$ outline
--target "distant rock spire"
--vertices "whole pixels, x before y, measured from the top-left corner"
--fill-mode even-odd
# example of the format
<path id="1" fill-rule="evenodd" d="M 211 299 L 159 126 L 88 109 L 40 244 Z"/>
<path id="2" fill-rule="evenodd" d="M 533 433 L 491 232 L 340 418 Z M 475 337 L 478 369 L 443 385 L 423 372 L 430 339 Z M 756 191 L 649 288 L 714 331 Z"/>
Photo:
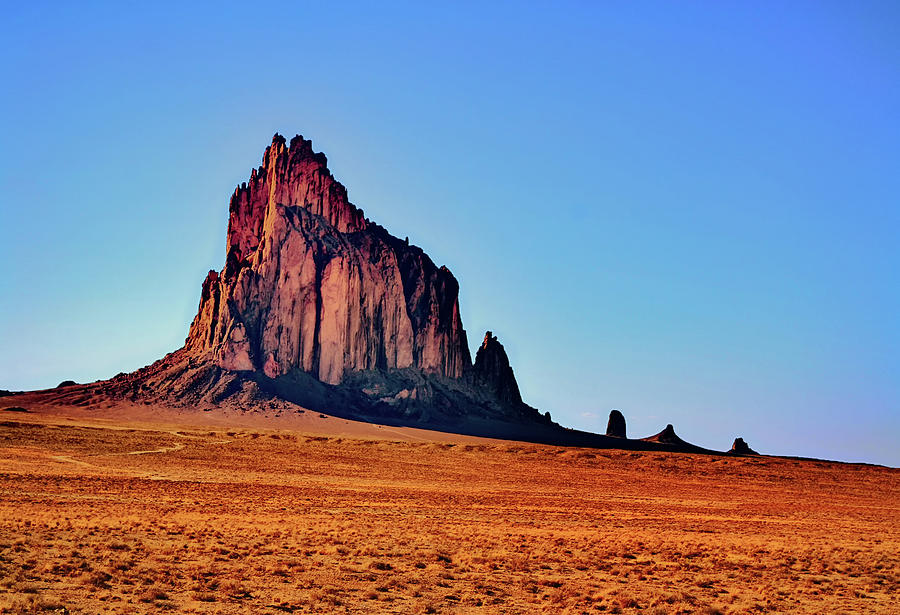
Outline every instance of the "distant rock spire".
<path id="1" fill-rule="evenodd" d="M 739 455 L 758 455 L 759 453 L 749 447 L 749 446 L 741 437 L 737 437 L 734 441 L 729 453 Z"/>
<path id="2" fill-rule="evenodd" d="M 513 371 L 509 363 L 508 357 L 503 346 L 491 332 L 487 331 L 482 344 L 476 355 L 473 372 L 475 384 L 486 388 L 493 392 L 500 401 L 513 404 L 521 404 L 522 400 Z"/>
<path id="3" fill-rule="evenodd" d="M 613 437 L 626 438 L 626 422 L 622 413 L 618 410 L 615 409 L 610 411 L 608 423 L 605 435 Z"/>

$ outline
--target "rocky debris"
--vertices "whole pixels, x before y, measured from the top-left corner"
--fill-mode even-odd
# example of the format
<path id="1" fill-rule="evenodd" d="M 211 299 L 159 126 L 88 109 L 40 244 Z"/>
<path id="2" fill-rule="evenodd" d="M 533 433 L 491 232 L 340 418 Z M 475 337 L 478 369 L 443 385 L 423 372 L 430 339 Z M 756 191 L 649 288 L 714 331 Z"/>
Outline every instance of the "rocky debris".
<path id="1" fill-rule="evenodd" d="M 749 447 L 749 445 L 741 437 L 737 437 L 734 441 L 729 453 L 737 455 L 758 455 L 759 453 Z"/>
<path id="2" fill-rule="evenodd" d="M 65 380 L 58 384 L 56 388 L 62 388 L 74 386 L 78 386 L 76 382 L 71 380 Z"/>
<path id="3" fill-rule="evenodd" d="M 287 146 L 284 138 L 277 134 L 264 154 L 262 166 L 252 172 L 248 182 L 238 187 L 231 199 L 225 267 L 220 274 L 211 270 L 203 284 L 200 305 L 185 344 L 193 356 L 208 355 L 222 368 L 231 371 L 260 371 L 271 379 L 299 369 L 328 384 L 340 384 L 349 371 L 416 368 L 450 378 L 462 378 L 472 364 L 459 312 L 457 281 L 447 267 L 437 267 L 421 249 L 391 235 L 381 227 L 365 219 L 363 212 L 348 201 L 346 189 L 330 175 L 324 154 L 313 152 L 311 142 L 298 135 Z"/>
<path id="4" fill-rule="evenodd" d="M 607 436 L 623 438 L 627 438 L 626 431 L 626 422 L 623 414 L 618 410 L 615 409 L 610 411 L 606 433 Z"/>
<path id="5" fill-rule="evenodd" d="M 487 331 L 482 344 L 476 354 L 473 372 L 474 383 L 478 386 L 487 388 L 495 394 L 500 401 L 512 404 L 522 404 L 522 399 L 514 375 L 504 348 L 491 331 Z"/>
<path id="6" fill-rule="evenodd" d="M 31 411 L 23 407 L 17 406 L 10 406 L 12 407 L 7 407 L 2 409 L 7 412 L 13 412 L 28 413 Z"/>

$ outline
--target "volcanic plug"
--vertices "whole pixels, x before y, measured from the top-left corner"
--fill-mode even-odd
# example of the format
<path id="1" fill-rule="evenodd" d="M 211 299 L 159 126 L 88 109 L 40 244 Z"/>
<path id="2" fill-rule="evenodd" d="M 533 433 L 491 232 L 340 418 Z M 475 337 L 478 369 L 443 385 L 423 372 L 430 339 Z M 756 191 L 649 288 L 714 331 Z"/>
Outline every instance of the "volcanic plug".
<path id="1" fill-rule="evenodd" d="M 310 409 L 352 419 L 494 437 L 579 446 L 712 452 L 679 439 L 670 428 L 655 437 L 626 439 L 624 417 L 615 410 L 606 436 L 562 427 L 524 402 L 505 348 L 491 331 L 487 332 L 473 363 L 459 309 L 459 283 L 447 267 L 436 265 L 422 249 L 390 234 L 350 202 L 346 188 L 329 171 L 325 154 L 315 152 L 310 141 L 298 135 L 289 141 L 277 133 L 248 180 L 237 187 L 230 198 L 225 262 L 221 270 L 210 270 L 202 284 L 199 305 L 183 347 L 145 368 L 96 383 L 60 389 L 53 394 L 59 403 L 87 404 L 108 397 L 191 408 L 230 408 L 245 412 L 263 408 Z"/>

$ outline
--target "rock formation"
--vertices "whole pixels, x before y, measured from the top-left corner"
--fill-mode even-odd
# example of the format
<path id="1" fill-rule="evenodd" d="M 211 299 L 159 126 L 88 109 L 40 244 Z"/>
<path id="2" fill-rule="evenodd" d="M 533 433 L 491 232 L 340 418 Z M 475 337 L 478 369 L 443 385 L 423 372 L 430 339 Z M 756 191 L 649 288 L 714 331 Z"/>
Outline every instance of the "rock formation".
<path id="1" fill-rule="evenodd" d="M 482 344 L 476 354 L 473 373 L 473 380 L 476 385 L 487 389 L 494 393 L 500 401 L 510 404 L 522 404 L 522 399 L 513 372 L 503 346 L 489 330 L 485 336 Z"/>
<path id="2" fill-rule="evenodd" d="M 665 428 L 661 432 L 643 439 L 643 440 L 666 444 L 677 445 L 687 445 L 688 443 L 681 439 L 675 432 L 672 424 L 667 424 Z"/>
<path id="3" fill-rule="evenodd" d="M 298 135 L 289 142 L 276 134 L 257 169 L 234 192 L 230 200 L 225 263 L 221 271 L 210 271 L 203 282 L 199 305 L 183 348 L 132 374 L 120 374 L 103 390 L 118 391 L 133 399 L 161 399 L 188 404 L 229 404 L 244 408 L 285 399 L 306 408 L 345 416 L 467 432 L 529 436 L 551 424 L 550 417 L 523 403 L 504 348 L 489 331 L 473 365 L 459 310 L 457 281 L 448 268 L 435 265 L 422 249 L 389 234 L 349 201 L 346 189 L 329 172 L 325 155 L 313 151 L 311 142 Z"/>
<path id="4" fill-rule="evenodd" d="M 626 422 L 622 413 L 618 410 L 615 409 L 610 411 L 606 433 L 606 435 L 611 437 L 626 438 Z"/>
<path id="5" fill-rule="evenodd" d="M 669 450 L 676 450 L 682 452 L 687 452 L 709 454 L 721 454 L 721 453 L 692 444 L 684 440 L 677 435 L 672 424 L 667 424 L 665 428 L 660 432 L 654 435 L 639 439 L 643 442 L 651 443 L 665 448 Z"/>
<path id="6" fill-rule="evenodd" d="M 734 441 L 729 453 L 737 455 L 758 455 L 759 453 L 749 447 L 745 441 L 741 437 L 737 437 Z"/>
<path id="7" fill-rule="evenodd" d="M 362 211 L 349 202 L 346 189 L 330 175 L 325 156 L 312 150 L 311 142 L 297 135 L 289 144 L 277 134 L 264 154 L 263 163 L 231 196 L 225 266 L 221 274 L 211 270 L 203 284 L 200 305 L 185 344 L 193 355 L 209 355 L 219 367 L 231 371 L 261 371 L 271 379 L 299 369 L 328 384 L 340 384 L 348 371 L 413 368 L 458 380 L 472 365 L 458 309 L 458 282 L 446 267 L 438 268 L 422 250 L 396 238 L 365 218 Z"/>
<path id="8" fill-rule="evenodd" d="M 682 441 L 670 426 L 655 437 L 627 440 L 624 416 L 612 411 L 606 436 L 562 427 L 552 422 L 549 414 L 524 404 L 504 347 L 489 330 L 472 362 L 459 311 L 458 282 L 446 267 L 437 267 L 423 250 L 386 232 L 349 201 L 346 188 L 331 175 L 324 155 L 313 151 L 311 142 L 298 135 L 289 142 L 276 133 L 258 168 L 234 192 L 230 199 L 225 262 L 221 271 L 210 271 L 203 282 L 198 310 L 183 347 L 147 367 L 103 381 L 82 385 L 65 382 L 48 394 L 51 402 L 83 406 L 111 396 L 149 404 L 158 402 L 195 408 L 225 405 L 242 411 L 262 409 L 308 409 L 346 417 L 478 435 L 563 445 L 713 453 Z"/>

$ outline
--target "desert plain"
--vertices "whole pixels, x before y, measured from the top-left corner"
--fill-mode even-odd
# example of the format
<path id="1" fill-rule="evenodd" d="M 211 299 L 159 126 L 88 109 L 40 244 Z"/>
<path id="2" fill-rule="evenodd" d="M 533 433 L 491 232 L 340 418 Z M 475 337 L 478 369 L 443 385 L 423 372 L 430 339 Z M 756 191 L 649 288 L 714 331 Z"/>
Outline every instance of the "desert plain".
<path id="1" fill-rule="evenodd" d="M 290 407 L 245 412 L 170 408 L 122 403 L 57 406 L 38 394 L 3 398 L 0 406 L 18 406 L 28 411 L 0 410 L 0 608 L 2 613 L 495 613 L 900 613 L 900 470 L 878 466 L 772 457 L 736 457 L 555 447 L 360 423 Z"/>

